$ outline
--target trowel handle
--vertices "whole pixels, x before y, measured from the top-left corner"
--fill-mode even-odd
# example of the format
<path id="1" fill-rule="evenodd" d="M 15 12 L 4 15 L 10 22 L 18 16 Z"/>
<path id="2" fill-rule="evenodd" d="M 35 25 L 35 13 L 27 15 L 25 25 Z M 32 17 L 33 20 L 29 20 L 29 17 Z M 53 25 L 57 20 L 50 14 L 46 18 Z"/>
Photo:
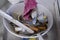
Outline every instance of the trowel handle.
<path id="1" fill-rule="evenodd" d="M 39 34 L 37 34 L 39 40 L 44 40 L 42 36 Z"/>
<path id="2" fill-rule="evenodd" d="M 0 15 L 8 20 L 13 23 L 22 28 L 26 30 L 30 33 L 34 33 L 35 32 L 20 22 L 16 20 L 12 17 L 1 10 L 0 11 Z"/>
<path id="3" fill-rule="evenodd" d="M 21 2 L 23 2 L 23 0 L 8 0 L 11 4 L 15 4 Z"/>

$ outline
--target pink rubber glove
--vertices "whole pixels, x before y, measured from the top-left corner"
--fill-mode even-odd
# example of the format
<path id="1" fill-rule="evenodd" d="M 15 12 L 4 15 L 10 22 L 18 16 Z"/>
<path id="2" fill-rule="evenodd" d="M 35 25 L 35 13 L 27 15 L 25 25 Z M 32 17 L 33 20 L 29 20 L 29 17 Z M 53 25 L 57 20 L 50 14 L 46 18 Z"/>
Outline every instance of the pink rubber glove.
<path id="1" fill-rule="evenodd" d="M 36 9 L 37 4 L 36 0 L 24 0 L 25 4 L 24 13 L 23 12 L 23 17 L 25 20 L 29 20 L 29 17 L 31 13 L 30 13 L 35 7 Z"/>

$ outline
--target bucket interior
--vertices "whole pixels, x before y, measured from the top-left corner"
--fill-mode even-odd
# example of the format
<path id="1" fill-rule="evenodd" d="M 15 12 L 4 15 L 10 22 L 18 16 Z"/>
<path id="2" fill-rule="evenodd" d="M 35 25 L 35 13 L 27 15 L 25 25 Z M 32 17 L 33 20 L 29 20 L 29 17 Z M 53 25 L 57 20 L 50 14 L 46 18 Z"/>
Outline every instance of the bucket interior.
<path id="1" fill-rule="evenodd" d="M 48 18 L 48 24 L 47 28 L 48 26 L 47 30 L 46 30 L 41 34 L 42 36 L 46 34 L 51 28 L 53 24 L 53 18 L 51 13 L 47 8 L 40 4 L 37 4 L 38 9 L 39 13 L 41 12 L 45 13 L 43 14 L 46 15 Z M 7 12 L 10 16 L 11 15 L 15 15 L 15 13 L 18 13 L 16 15 L 21 15 L 19 14 L 23 13 L 24 9 L 24 3 L 21 3 L 13 5 L 7 10 Z M 19 37 L 30 37 L 30 36 L 23 35 L 21 34 L 19 35 L 14 32 L 12 26 L 11 26 L 9 21 L 5 19 L 3 20 L 5 28 L 12 34 Z M 33 35 L 32 35 L 31 37 L 36 37 Z M 18 16 L 13 17 L 17 19 L 16 17 Z M 37 35 L 36 34 L 36 36 L 37 36 Z"/>

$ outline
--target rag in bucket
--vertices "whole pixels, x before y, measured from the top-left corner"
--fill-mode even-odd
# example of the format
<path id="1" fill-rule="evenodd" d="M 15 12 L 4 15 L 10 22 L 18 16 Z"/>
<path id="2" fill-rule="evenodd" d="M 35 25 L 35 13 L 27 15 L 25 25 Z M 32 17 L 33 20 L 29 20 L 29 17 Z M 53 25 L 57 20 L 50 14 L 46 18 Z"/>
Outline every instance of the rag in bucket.
<path id="1" fill-rule="evenodd" d="M 37 4 L 36 0 L 24 0 L 25 5 L 24 9 L 23 18 L 26 20 L 28 20 L 30 16 L 32 10 L 36 8 Z"/>

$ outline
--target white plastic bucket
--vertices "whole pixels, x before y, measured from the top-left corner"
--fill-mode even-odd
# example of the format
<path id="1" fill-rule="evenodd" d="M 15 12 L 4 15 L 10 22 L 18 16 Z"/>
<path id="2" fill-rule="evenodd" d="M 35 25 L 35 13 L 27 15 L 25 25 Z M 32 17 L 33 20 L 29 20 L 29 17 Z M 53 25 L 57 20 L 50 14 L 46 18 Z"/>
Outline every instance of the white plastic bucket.
<path id="1" fill-rule="evenodd" d="M 52 27 L 53 23 L 53 17 L 51 12 L 44 6 L 40 4 L 37 5 L 39 12 L 44 12 L 44 13 L 48 18 L 48 27 L 46 31 L 43 31 L 45 32 L 40 35 L 42 36 L 48 33 Z M 20 35 L 16 34 L 12 29 L 11 27 L 12 27 L 9 23 L 9 21 L 5 19 L 4 18 L 3 23 L 4 25 L 7 30 L 12 34 L 18 37 L 23 38 L 34 38 L 39 37 L 37 35 L 35 36 L 31 35 L 33 36 Z M 12 14 L 14 14 L 10 12 L 20 13 L 23 13 L 24 5 L 24 3 L 19 3 L 14 5 L 13 5 L 9 8 L 8 8 L 7 12 L 9 15 Z M 19 11 L 20 12 L 18 12 L 18 11 Z"/>

